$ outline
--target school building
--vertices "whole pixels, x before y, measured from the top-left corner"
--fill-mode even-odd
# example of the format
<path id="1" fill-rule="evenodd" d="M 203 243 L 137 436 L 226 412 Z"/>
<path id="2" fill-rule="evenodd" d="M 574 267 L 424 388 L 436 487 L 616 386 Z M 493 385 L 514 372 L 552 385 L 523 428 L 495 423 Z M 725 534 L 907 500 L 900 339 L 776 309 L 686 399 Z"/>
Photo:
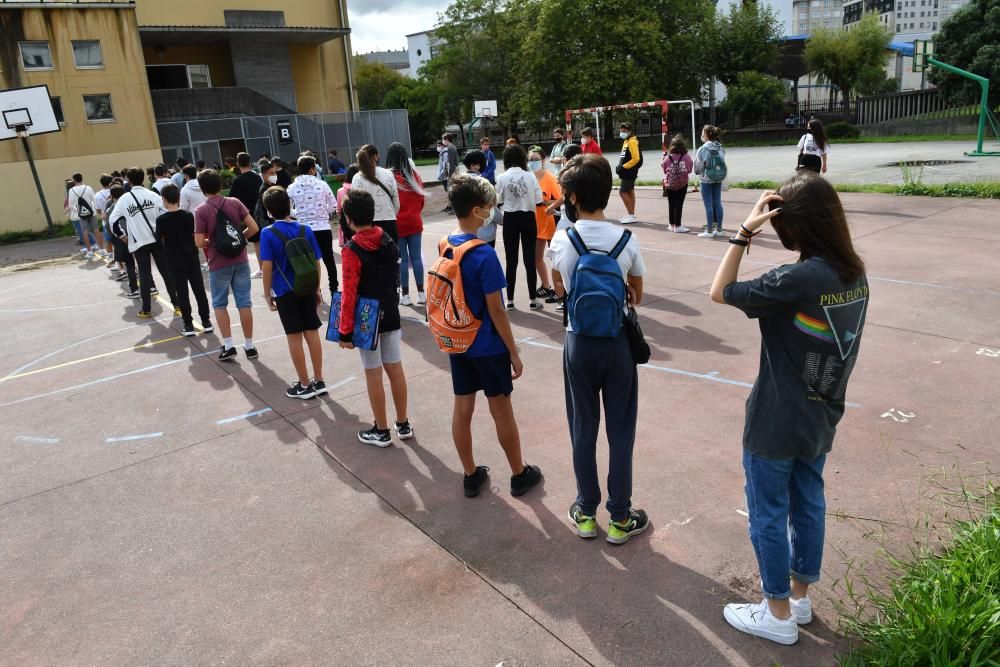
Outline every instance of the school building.
<path id="1" fill-rule="evenodd" d="M 149 167 L 163 161 L 156 123 L 272 114 L 353 111 L 356 107 L 350 69 L 349 25 L 345 0 L 280 3 L 275 0 L 133 0 L 0 1 L 0 90 L 47 84 L 62 131 L 31 138 L 31 147 L 53 221 L 63 222 L 64 180 L 80 171 L 88 184 L 97 186 L 99 174 L 130 166 Z M 45 220 L 19 139 L 0 142 L 0 179 L 6 191 L 22 195 L 7 198 L 0 231 L 45 229 Z"/>

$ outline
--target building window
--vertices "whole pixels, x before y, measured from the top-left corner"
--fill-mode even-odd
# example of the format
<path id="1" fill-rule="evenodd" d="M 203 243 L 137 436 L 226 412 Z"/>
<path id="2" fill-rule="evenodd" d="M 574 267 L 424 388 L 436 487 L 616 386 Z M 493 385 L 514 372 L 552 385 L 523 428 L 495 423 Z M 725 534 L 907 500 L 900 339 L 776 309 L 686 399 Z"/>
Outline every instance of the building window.
<path id="1" fill-rule="evenodd" d="M 190 88 L 209 88 L 212 86 L 209 68 L 207 65 L 188 65 L 187 70 Z"/>
<path id="2" fill-rule="evenodd" d="M 93 95 L 84 95 L 83 98 L 86 116 L 88 121 L 93 122 L 111 122 L 115 121 L 113 113 L 110 94 L 97 94 Z"/>
<path id="3" fill-rule="evenodd" d="M 932 30 L 937 30 L 937 23 L 935 22 L 933 23 L 932 24 Z"/>
<path id="4" fill-rule="evenodd" d="M 98 40 L 75 40 L 72 42 L 75 65 L 77 69 L 100 69 L 104 66 L 100 43 Z"/>
<path id="5" fill-rule="evenodd" d="M 48 41 L 24 41 L 19 43 L 19 47 L 24 70 L 50 70 L 54 68 Z"/>
<path id="6" fill-rule="evenodd" d="M 55 117 L 57 121 L 61 126 L 66 124 L 64 116 L 60 97 L 51 97 L 50 99 Z"/>

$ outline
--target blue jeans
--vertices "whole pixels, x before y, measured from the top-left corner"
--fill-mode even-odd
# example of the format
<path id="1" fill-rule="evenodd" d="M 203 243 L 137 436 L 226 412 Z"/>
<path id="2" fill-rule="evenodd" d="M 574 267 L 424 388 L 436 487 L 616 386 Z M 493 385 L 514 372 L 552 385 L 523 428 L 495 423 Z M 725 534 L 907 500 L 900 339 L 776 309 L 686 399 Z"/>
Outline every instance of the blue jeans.
<path id="1" fill-rule="evenodd" d="M 804 583 L 814 583 L 819 580 L 825 530 L 825 504 L 823 472 L 826 455 L 822 455 L 811 461 L 796 459 L 777 460 L 763 458 L 744 448 L 743 463 L 746 480 L 745 487 L 749 517 L 749 535 L 757 557 L 765 599 L 785 599 L 791 596 L 790 577 Z"/>
<path id="2" fill-rule="evenodd" d="M 398 244 L 400 256 L 399 275 L 402 294 L 407 294 L 409 290 L 409 274 L 408 265 L 412 266 L 417 290 L 422 293 L 424 286 L 424 267 L 421 254 L 421 244 L 422 234 L 419 233 L 405 237 L 401 237 Z"/>
<path id="3" fill-rule="evenodd" d="M 722 183 L 708 183 L 702 182 L 700 188 L 706 212 L 707 225 L 706 230 L 711 231 L 714 227 L 721 230 L 723 222 L 723 209 L 721 199 Z"/>
<path id="4" fill-rule="evenodd" d="M 79 242 L 83 247 L 90 248 L 97 245 L 96 239 L 92 233 L 87 232 L 90 240 L 89 244 L 84 237 L 83 228 L 79 219 L 75 220 L 71 220 Z"/>

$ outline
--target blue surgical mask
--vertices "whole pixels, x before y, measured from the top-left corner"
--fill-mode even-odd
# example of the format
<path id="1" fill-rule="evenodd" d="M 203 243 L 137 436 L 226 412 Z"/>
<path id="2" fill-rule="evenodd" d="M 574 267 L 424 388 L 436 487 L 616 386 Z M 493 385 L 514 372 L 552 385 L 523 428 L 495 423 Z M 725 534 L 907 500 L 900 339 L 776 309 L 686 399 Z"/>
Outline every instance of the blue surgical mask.
<path id="1" fill-rule="evenodd" d="M 534 172 L 540 171 L 542 168 L 542 161 L 538 160 L 533 160 L 528 162 L 528 166 L 531 171 Z"/>
<path id="2" fill-rule="evenodd" d="M 619 135 L 622 140 L 627 139 L 629 135 L 628 132 L 622 131 Z"/>

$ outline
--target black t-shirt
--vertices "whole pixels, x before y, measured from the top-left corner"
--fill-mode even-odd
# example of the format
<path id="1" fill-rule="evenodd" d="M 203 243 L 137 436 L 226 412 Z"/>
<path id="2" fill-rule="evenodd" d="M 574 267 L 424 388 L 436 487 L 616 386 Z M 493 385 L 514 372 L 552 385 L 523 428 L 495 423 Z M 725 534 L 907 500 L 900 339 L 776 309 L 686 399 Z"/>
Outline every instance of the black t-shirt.
<path id="1" fill-rule="evenodd" d="M 249 171 L 238 176 L 234 179 L 230 187 L 229 196 L 236 198 L 242 202 L 248 211 L 254 211 L 263 181 L 260 176 L 252 171 Z"/>
<path id="2" fill-rule="evenodd" d="M 194 217 L 191 212 L 178 209 L 174 211 L 169 211 L 158 216 L 156 220 L 156 226 L 157 236 L 161 241 L 166 252 L 178 254 L 190 254 L 197 255 L 198 251 L 194 239 Z"/>
<path id="3" fill-rule="evenodd" d="M 845 284 L 835 270 L 822 258 L 814 257 L 796 264 L 781 266 L 754 280 L 730 284 L 724 291 L 725 302 L 742 310 L 749 317 L 758 319 L 762 337 L 759 375 L 747 400 L 743 446 L 764 458 L 782 459 L 799 458 L 810 461 L 831 450 L 836 427 L 843 414 L 847 384 L 857 357 L 868 304 L 869 288 L 864 275 L 852 284 Z"/>

